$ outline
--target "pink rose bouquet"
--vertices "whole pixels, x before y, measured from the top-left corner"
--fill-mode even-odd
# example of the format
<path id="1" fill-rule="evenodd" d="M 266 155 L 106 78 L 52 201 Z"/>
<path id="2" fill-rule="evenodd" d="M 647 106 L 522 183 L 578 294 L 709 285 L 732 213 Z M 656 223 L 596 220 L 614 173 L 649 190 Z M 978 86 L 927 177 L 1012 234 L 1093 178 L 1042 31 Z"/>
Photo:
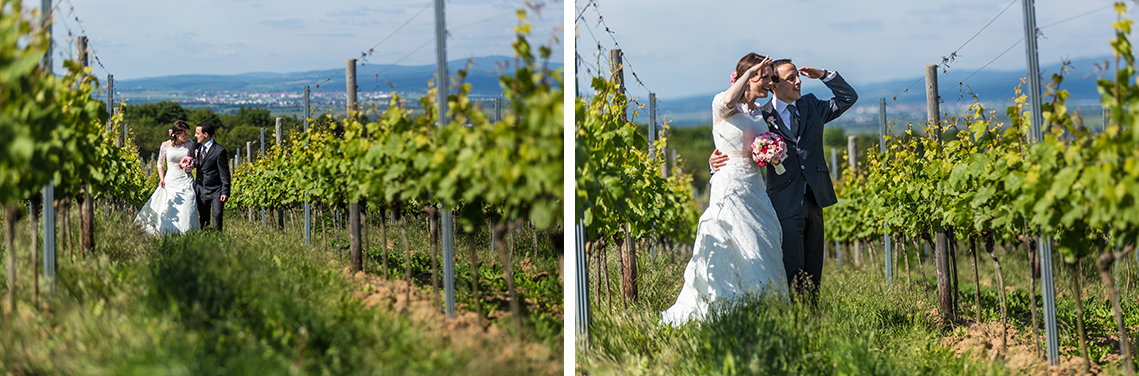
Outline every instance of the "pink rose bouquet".
<path id="1" fill-rule="evenodd" d="M 178 167 L 184 170 L 189 174 L 190 170 L 192 170 L 194 166 L 194 158 L 190 156 L 186 156 L 179 162 Z"/>
<path id="2" fill-rule="evenodd" d="M 787 151 L 785 141 L 778 135 L 771 132 L 766 132 L 757 136 L 752 144 L 752 156 L 754 161 L 761 166 L 774 165 L 776 173 L 780 175 L 784 173 L 785 169 L 781 163 L 787 156 Z"/>

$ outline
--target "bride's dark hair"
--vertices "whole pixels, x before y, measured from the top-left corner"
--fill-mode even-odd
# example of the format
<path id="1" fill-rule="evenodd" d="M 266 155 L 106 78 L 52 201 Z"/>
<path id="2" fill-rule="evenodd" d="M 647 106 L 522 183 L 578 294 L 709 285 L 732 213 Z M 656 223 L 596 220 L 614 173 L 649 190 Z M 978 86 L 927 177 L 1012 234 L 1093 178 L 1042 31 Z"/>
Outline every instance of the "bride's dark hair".
<path id="1" fill-rule="evenodd" d="M 169 134 L 172 145 L 177 139 L 176 135 L 183 131 L 187 131 L 188 132 L 190 128 L 189 124 L 182 120 L 177 120 L 172 124 Z"/>
<path id="2" fill-rule="evenodd" d="M 749 69 L 755 65 L 760 64 L 764 60 L 764 56 L 758 54 L 753 52 L 754 53 L 749 53 L 741 58 L 737 64 L 734 79 L 738 79 L 743 77 L 744 73 Z"/>

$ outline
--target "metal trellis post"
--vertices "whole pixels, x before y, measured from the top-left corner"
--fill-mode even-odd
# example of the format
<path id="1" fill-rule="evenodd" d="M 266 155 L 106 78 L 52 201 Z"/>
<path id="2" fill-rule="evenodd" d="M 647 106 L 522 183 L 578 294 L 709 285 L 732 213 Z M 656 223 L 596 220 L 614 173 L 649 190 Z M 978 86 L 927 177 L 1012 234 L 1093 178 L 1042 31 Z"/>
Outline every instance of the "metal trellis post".
<path id="1" fill-rule="evenodd" d="M 883 225 L 885 231 L 883 236 L 884 242 L 885 269 L 887 280 L 887 285 L 892 284 L 893 270 L 892 240 L 888 229 Z M 880 151 L 883 156 L 883 167 L 885 170 L 885 154 L 887 149 L 886 144 L 887 131 L 886 108 L 886 103 L 885 98 L 879 98 L 880 130 Z"/>
<path id="2" fill-rule="evenodd" d="M 437 98 L 439 126 L 445 126 L 448 122 L 446 117 L 447 107 L 448 77 L 446 55 L 446 35 L 444 11 L 444 0 L 435 0 L 434 4 L 435 10 L 435 28 L 437 71 Z M 455 308 L 454 275 L 454 258 L 453 220 L 449 205 L 444 203 L 442 214 L 442 232 L 444 276 L 445 306 L 446 317 L 452 319 L 456 317 Z"/>
<path id="3" fill-rule="evenodd" d="M 1027 65 L 1028 93 L 1031 111 L 1031 133 L 1033 142 L 1039 142 L 1043 140 L 1041 104 L 1041 85 L 1037 46 L 1037 31 L 1034 8 L 1034 0 L 1023 0 L 1023 14 Z M 1044 302 L 1046 341 L 1046 352 L 1050 365 L 1059 365 L 1057 318 L 1055 302 L 1055 296 L 1051 257 L 1052 250 L 1051 237 L 1041 231 L 1038 240 L 1042 279 L 1042 295 Z"/>
<path id="4" fill-rule="evenodd" d="M 575 288 L 576 296 L 576 311 L 575 317 L 577 342 L 588 352 L 588 338 L 590 317 L 589 306 L 588 256 L 585 249 L 584 242 L 585 227 L 583 221 L 579 220 L 575 227 L 575 256 L 576 268 L 575 272 L 576 276 Z"/>
<path id="5" fill-rule="evenodd" d="M 43 214 L 44 264 L 45 276 L 49 284 L 49 291 L 54 294 L 56 286 L 55 279 L 55 266 L 56 262 L 55 247 L 55 238 L 54 187 L 54 178 L 42 187 L 43 204 Z M 51 0 L 41 0 L 42 14 L 42 25 L 50 40 L 52 29 L 52 11 Z M 52 47 L 50 45 L 42 60 L 47 74 L 53 74 Z M 83 44 L 85 48 L 86 38 L 81 36 Z"/>
<path id="6" fill-rule="evenodd" d="M 304 210 L 304 233 L 306 245 L 311 245 L 311 231 L 312 227 L 311 218 L 311 205 L 306 191 L 305 196 L 305 200 L 303 204 Z M 304 110 L 303 129 L 306 134 L 309 129 L 310 103 L 310 87 L 306 85 L 304 88 Z"/>

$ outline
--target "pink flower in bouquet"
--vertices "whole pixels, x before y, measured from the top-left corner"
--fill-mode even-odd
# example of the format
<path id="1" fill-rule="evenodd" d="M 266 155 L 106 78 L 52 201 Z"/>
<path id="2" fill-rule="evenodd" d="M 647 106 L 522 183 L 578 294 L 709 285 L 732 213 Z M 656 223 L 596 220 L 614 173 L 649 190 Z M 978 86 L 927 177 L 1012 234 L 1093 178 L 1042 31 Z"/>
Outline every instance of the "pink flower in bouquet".
<path id="1" fill-rule="evenodd" d="M 193 168 L 194 164 L 194 158 L 189 156 L 185 156 L 178 164 L 179 168 L 180 168 L 184 170 L 188 173 Z"/>
<path id="2" fill-rule="evenodd" d="M 782 174 L 785 170 L 781 163 L 787 156 L 786 144 L 781 136 L 771 132 L 766 132 L 757 136 L 753 142 L 752 147 L 752 156 L 754 161 L 761 166 L 774 165 L 777 174 Z"/>

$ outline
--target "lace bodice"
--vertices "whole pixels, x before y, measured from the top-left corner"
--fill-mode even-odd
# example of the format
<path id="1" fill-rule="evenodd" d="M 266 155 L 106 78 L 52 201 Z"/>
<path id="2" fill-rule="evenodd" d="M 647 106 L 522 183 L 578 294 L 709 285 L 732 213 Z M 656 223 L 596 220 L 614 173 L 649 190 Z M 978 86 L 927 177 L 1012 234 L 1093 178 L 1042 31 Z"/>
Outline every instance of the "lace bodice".
<path id="1" fill-rule="evenodd" d="M 164 168 L 168 177 L 173 172 L 177 172 L 184 173 L 185 171 L 179 168 L 178 165 L 183 158 L 191 154 L 194 144 L 192 140 L 179 145 L 170 145 L 170 142 L 163 142 L 160 148 L 159 161 L 165 161 Z"/>
<path id="2" fill-rule="evenodd" d="M 743 160 L 759 168 L 756 164 L 751 161 L 751 145 L 756 136 L 769 131 L 769 127 L 763 118 L 761 107 L 757 107 L 753 110 L 749 110 L 748 105 L 741 101 L 734 108 L 728 107 L 722 99 L 725 93 L 721 92 L 714 97 L 713 104 L 713 134 L 715 147 L 725 154 L 729 156 L 729 163 Z"/>

